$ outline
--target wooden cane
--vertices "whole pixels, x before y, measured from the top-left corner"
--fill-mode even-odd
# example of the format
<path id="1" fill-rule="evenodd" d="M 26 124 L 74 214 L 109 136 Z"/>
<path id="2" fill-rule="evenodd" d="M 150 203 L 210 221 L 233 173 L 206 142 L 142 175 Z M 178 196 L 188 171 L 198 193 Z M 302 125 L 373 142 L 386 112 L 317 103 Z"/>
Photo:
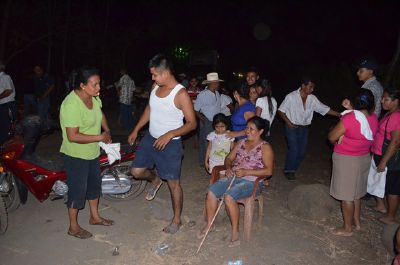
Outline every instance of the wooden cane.
<path id="1" fill-rule="evenodd" d="M 213 223 L 215 220 L 224 201 L 224 196 L 222 196 L 222 198 L 219 204 L 215 214 L 213 217 L 211 222 L 207 229 L 199 246 L 197 250 L 196 254 L 198 254 L 209 232 L 211 227 L 212 227 Z M 234 175 L 227 189 L 224 194 L 225 195 L 226 193 L 231 187 L 236 177 L 236 175 Z"/>

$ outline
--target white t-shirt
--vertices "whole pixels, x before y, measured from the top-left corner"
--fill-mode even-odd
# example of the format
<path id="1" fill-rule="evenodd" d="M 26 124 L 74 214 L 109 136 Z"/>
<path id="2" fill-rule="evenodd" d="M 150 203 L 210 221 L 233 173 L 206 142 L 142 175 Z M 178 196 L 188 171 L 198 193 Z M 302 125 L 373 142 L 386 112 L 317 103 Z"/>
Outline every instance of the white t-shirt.
<path id="1" fill-rule="evenodd" d="M 229 138 L 224 134 L 217 134 L 213 131 L 207 135 L 207 140 L 211 142 L 211 149 L 209 157 L 209 163 L 215 166 L 216 165 L 223 165 L 224 163 L 225 157 L 229 154 L 230 150 L 231 143 L 234 141 L 234 138 Z"/>
<path id="2" fill-rule="evenodd" d="M 272 109 L 272 116 L 270 113 L 269 108 L 268 97 L 266 96 L 264 97 L 258 98 L 256 102 L 256 107 L 258 107 L 262 109 L 262 111 L 260 117 L 264 119 L 269 121 L 271 127 L 273 121 L 276 114 L 277 108 L 277 100 L 276 102 L 275 98 L 271 97 Z"/>
<path id="3" fill-rule="evenodd" d="M 232 104 L 232 99 L 231 97 L 227 95 L 221 94 L 221 113 L 222 113 L 227 116 L 229 116 L 231 115 L 231 111 L 230 110 L 227 106 L 230 104 Z"/>
<path id="4" fill-rule="evenodd" d="M 7 90 L 12 90 L 12 93 L 8 96 L 4 98 L 0 99 L 0 104 L 3 104 L 14 101 L 15 99 L 15 88 L 12 80 L 11 77 L 3 72 L 0 72 L 0 94 Z"/>
<path id="5" fill-rule="evenodd" d="M 300 93 L 300 88 L 292 92 L 287 95 L 284 100 L 279 107 L 279 111 L 285 113 L 288 119 L 294 124 L 303 126 L 310 125 L 312 120 L 314 111 L 324 116 L 326 114 L 329 112 L 330 108 L 319 101 L 315 95 L 308 95 L 306 100 L 305 109 L 303 103 Z"/>

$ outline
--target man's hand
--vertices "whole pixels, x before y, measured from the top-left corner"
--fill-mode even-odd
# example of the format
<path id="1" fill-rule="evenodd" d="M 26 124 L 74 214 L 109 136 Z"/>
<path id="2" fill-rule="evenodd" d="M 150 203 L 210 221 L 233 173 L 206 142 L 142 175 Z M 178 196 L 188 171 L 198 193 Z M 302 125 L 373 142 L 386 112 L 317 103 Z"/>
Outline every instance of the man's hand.
<path id="1" fill-rule="evenodd" d="M 299 127 L 295 125 L 291 122 L 288 122 L 287 125 L 290 129 L 294 129 Z"/>
<path id="2" fill-rule="evenodd" d="M 158 138 L 154 143 L 153 146 L 154 147 L 159 150 L 163 150 L 168 143 L 170 142 L 173 137 L 172 133 L 168 132 Z"/>
<path id="3" fill-rule="evenodd" d="M 128 144 L 132 146 L 135 142 L 137 138 L 138 134 L 136 131 L 133 131 L 128 137 Z"/>

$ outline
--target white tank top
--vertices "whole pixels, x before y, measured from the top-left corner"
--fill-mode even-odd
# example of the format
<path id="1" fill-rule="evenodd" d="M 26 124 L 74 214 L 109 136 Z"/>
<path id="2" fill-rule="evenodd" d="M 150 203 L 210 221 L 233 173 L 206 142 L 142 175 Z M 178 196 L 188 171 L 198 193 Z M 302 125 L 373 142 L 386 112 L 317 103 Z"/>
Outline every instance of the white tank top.
<path id="1" fill-rule="evenodd" d="M 184 88 L 181 84 L 177 84 L 167 97 L 161 98 L 156 95 L 156 92 L 160 86 L 156 86 L 152 91 L 150 95 L 149 105 L 150 107 L 150 118 L 149 131 L 152 137 L 158 138 L 169 131 L 179 128 L 183 125 L 183 120 L 184 116 L 182 110 L 178 109 L 175 105 L 174 100 L 176 95 L 180 89 Z M 178 139 L 181 137 L 176 137 L 172 139 Z"/>

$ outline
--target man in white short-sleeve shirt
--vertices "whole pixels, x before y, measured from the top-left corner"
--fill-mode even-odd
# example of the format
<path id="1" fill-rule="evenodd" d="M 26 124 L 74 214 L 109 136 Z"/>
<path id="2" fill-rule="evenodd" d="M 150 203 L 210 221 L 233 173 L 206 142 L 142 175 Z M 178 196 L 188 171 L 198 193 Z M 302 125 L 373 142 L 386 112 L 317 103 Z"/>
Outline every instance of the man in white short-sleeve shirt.
<path id="1" fill-rule="evenodd" d="M 199 120 L 199 138 L 198 161 L 200 167 L 204 167 L 205 156 L 208 143 L 206 138 L 209 133 L 213 131 L 212 122 L 215 115 L 221 112 L 221 96 L 218 91 L 219 87 L 219 83 L 224 81 L 219 79 L 218 73 L 213 72 L 207 74 L 207 79 L 202 82 L 203 86 L 205 83 L 207 86 L 204 90 L 200 92 L 194 104 L 194 109 Z"/>
<path id="2" fill-rule="evenodd" d="M 285 164 L 284 173 L 288 180 L 295 180 L 295 173 L 304 157 L 308 139 L 308 126 L 311 124 L 314 112 L 316 112 L 324 116 L 327 114 L 338 117 L 341 115 L 337 112 L 332 110 L 327 106 L 320 102 L 316 96 L 312 94 L 314 90 L 315 84 L 311 79 L 307 78 L 303 80 L 300 88 L 288 94 L 278 109 L 278 113 L 285 122 L 285 134 L 287 139 L 288 151 Z"/>
<path id="3" fill-rule="evenodd" d="M 12 120 L 15 119 L 16 115 L 17 109 L 15 101 L 15 88 L 12 80 L 10 76 L 5 73 L 5 64 L 0 61 L 0 119 L 1 123 L 0 134 L 0 144 L 6 141 L 9 136 L 9 131 L 11 124 Z M 10 110 L 12 115 L 10 117 Z"/>

